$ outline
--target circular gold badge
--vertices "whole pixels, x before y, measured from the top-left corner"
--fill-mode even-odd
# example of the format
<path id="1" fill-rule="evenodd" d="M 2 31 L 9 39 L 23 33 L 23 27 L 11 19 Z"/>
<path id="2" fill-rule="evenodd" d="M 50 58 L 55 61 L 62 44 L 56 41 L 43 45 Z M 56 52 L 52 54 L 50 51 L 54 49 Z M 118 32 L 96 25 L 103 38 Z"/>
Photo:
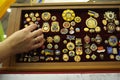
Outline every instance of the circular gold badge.
<path id="1" fill-rule="evenodd" d="M 75 56 L 74 59 L 77 63 L 78 62 L 81 60 L 81 57 L 79 56 Z"/>
<path id="2" fill-rule="evenodd" d="M 60 41 L 60 36 L 59 35 L 55 35 L 53 40 L 54 40 L 55 43 L 59 43 Z"/>
<path id="3" fill-rule="evenodd" d="M 67 61 L 66 62 L 69 60 L 69 56 L 67 54 L 63 54 L 63 61 Z"/>
<path id="4" fill-rule="evenodd" d="M 68 42 L 67 45 L 66 45 L 68 50 L 72 50 L 76 47 L 75 46 L 73 42 Z"/>
<path id="5" fill-rule="evenodd" d="M 69 9 L 65 10 L 64 10 L 62 14 L 63 19 L 66 21 L 72 21 L 74 19 L 75 15 L 74 11 Z"/>
<path id="6" fill-rule="evenodd" d="M 81 22 L 81 18 L 78 16 L 77 15 L 74 19 L 74 20 L 76 23 L 80 23 Z"/>
<path id="7" fill-rule="evenodd" d="M 96 19 L 91 17 L 86 20 L 86 24 L 88 28 L 95 28 L 98 24 Z"/>
<path id="8" fill-rule="evenodd" d="M 46 21 L 50 20 L 51 16 L 52 15 L 48 12 L 43 12 L 41 17 L 42 17 L 43 20 Z"/>

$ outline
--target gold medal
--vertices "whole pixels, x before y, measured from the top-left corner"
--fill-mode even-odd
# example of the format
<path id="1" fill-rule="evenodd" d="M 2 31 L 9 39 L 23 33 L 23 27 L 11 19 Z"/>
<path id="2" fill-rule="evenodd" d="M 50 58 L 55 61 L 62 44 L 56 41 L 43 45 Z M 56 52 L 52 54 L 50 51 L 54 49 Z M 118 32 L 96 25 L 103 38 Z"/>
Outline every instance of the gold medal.
<path id="1" fill-rule="evenodd" d="M 33 12 L 28 15 L 32 18 L 33 16 L 34 18 L 34 13 Z"/>
<path id="2" fill-rule="evenodd" d="M 101 30 L 101 28 L 97 26 L 95 29 L 96 32 L 100 32 Z"/>
<path id="3" fill-rule="evenodd" d="M 48 22 L 44 22 L 42 26 L 42 31 L 45 32 L 49 32 L 50 30 L 50 26 Z"/>
<path id="4" fill-rule="evenodd" d="M 115 20 L 114 23 L 117 25 L 119 25 L 120 21 L 119 23 L 119 20 Z"/>
<path id="5" fill-rule="evenodd" d="M 76 38 L 75 43 L 77 45 L 82 45 L 82 39 L 80 38 Z"/>
<path id="6" fill-rule="evenodd" d="M 32 17 L 32 21 L 36 21 L 36 17 Z"/>
<path id="7" fill-rule="evenodd" d="M 26 21 L 29 22 L 31 21 L 31 18 L 26 18 Z"/>
<path id="8" fill-rule="evenodd" d="M 59 22 L 55 21 L 56 22 L 52 22 L 51 25 L 51 31 L 54 32 L 59 32 L 60 29 Z"/>
<path id="9" fill-rule="evenodd" d="M 47 43 L 47 48 L 50 49 L 52 49 L 53 45 L 49 43 L 48 45 Z"/>
<path id="10" fill-rule="evenodd" d="M 56 21 L 57 17 L 56 16 L 52 16 L 51 19 L 52 21 Z"/>
<path id="11" fill-rule="evenodd" d="M 86 59 L 90 59 L 90 55 L 86 55 Z"/>
<path id="12" fill-rule="evenodd" d="M 83 53 L 82 47 L 76 47 L 76 54 L 78 55 L 82 55 Z"/>
<path id="13" fill-rule="evenodd" d="M 91 54 L 92 53 L 91 49 L 87 48 L 86 50 L 85 48 L 85 53 L 87 54 Z"/>
<path id="14" fill-rule="evenodd" d="M 69 60 L 69 56 L 67 54 L 63 54 L 63 61 L 67 61 L 66 62 Z"/>
<path id="15" fill-rule="evenodd" d="M 87 32 L 89 31 L 89 28 L 84 28 L 84 31 Z"/>
<path id="16" fill-rule="evenodd" d="M 72 21 L 74 19 L 75 15 L 74 11 L 69 9 L 65 10 L 64 10 L 62 14 L 63 19 L 66 21 Z"/>
<path id="17" fill-rule="evenodd" d="M 63 49 L 62 51 L 63 53 L 67 53 L 68 51 L 68 49 Z"/>
<path id="18" fill-rule="evenodd" d="M 67 44 L 67 40 L 64 40 L 63 43 L 66 44 Z"/>
<path id="19" fill-rule="evenodd" d="M 81 59 L 81 57 L 79 56 L 75 56 L 74 58 L 75 62 L 79 62 Z"/>
<path id="20" fill-rule="evenodd" d="M 43 20 L 46 21 L 50 20 L 51 16 L 52 15 L 48 12 L 43 12 L 41 17 L 42 17 Z"/>
<path id="21" fill-rule="evenodd" d="M 53 40 L 54 40 L 55 43 L 59 43 L 60 41 L 60 36 L 59 35 L 55 35 Z"/>
<path id="22" fill-rule="evenodd" d="M 111 11 L 107 11 L 106 13 L 105 11 L 104 18 L 106 18 L 106 20 L 114 20 L 116 17 L 115 13 Z"/>
<path id="23" fill-rule="evenodd" d="M 58 44 L 55 44 L 54 47 L 54 49 L 58 49 L 59 48 Z"/>
<path id="24" fill-rule="evenodd" d="M 48 43 L 52 43 L 53 41 L 53 39 L 50 35 L 48 38 L 47 36 L 47 41 Z"/>
<path id="25" fill-rule="evenodd" d="M 109 57 L 111 58 L 109 59 L 114 59 L 115 58 L 113 54 L 112 53 Z"/>
<path id="26" fill-rule="evenodd" d="M 75 46 L 73 42 L 68 42 L 66 46 L 68 50 L 74 50 Z"/>
<path id="27" fill-rule="evenodd" d="M 91 17 L 87 19 L 86 22 L 86 26 L 89 28 L 96 28 L 96 27 L 98 24 L 96 19 Z"/>
<path id="28" fill-rule="evenodd" d="M 113 54 L 118 54 L 117 48 L 113 48 Z"/>
<path id="29" fill-rule="evenodd" d="M 95 42 L 98 44 L 100 44 L 102 42 L 102 38 L 98 33 L 95 38 Z"/>
<path id="30" fill-rule="evenodd" d="M 90 38 L 87 34 L 84 38 L 85 43 L 88 43 L 86 44 L 90 43 Z"/>
<path id="31" fill-rule="evenodd" d="M 39 13 L 37 13 L 36 12 L 35 17 L 39 17 Z"/>
<path id="32" fill-rule="evenodd" d="M 25 18 L 29 17 L 28 16 L 27 12 L 25 15 Z"/>
<path id="33" fill-rule="evenodd" d="M 103 25 L 107 25 L 107 20 L 102 20 Z"/>
<path id="34" fill-rule="evenodd" d="M 115 59 L 118 61 L 120 61 L 120 55 L 116 55 Z"/>
<path id="35" fill-rule="evenodd" d="M 76 23 L 80 23 L 81 22 L 81 18 L 78 16 L 77 15 L 74 19 L 74 20 Z"/>

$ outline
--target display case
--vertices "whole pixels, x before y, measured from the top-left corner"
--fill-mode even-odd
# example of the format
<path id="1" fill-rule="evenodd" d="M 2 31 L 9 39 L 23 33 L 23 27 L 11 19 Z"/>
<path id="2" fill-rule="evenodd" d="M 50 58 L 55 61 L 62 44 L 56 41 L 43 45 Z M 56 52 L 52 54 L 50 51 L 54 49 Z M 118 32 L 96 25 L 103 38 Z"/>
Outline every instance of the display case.
<path id="1" fill-rule="evenodd" d="M 8 60 L 4 62 L 4 66 L 3 69 L 5 70 L 20 71 L 43 71 L 58 72 L 71 71 L 69 72 L 78 71 L 112 71 L 112 70 L 116 71 L 120 71 L 120 2 L 99 3 L 93 3 L 89 2 L 87 3 L 59 3 L 35 4 L 26 4 L 22 5 L 20 4 L 16 4 L 12 5 L 12 11 L 10 15 L 9 24 L 8 31 L 7 29 L 7 34 L 8 36 L 12 34 L 12 33 L 25 27 L 28 27 L 29 25 L 34 23 L 38 25 L 38 29 L 40 28 L 42 29 L 44 34 L 45 40 L 44 46 L 38 49 L 33 50 L 27 53 L 22 54 L 12 55 Z"/>

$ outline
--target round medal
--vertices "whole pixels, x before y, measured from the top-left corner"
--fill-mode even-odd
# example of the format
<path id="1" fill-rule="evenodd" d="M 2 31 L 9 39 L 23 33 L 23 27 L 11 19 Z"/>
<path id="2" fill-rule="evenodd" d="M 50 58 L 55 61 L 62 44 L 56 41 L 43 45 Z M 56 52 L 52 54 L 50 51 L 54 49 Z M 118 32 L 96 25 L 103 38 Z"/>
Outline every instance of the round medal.
<path id="1" fill-rule="evenodd" d="M 81 59 L 81 57 L 79 56 L 75 56 L 74 58 L 75 62 L 79 62 Z"/>
<path id="2" fill-rule="evenodd" d="M 80 23 L 81 22 L 81 18 L 78 16 L 77 15 L 74 19 L 74 20 L 76 23 Z"/>
<path id="3" fill-rule="evenodd" d="M 48 38 L 47 36 L 47 41 L 48 43 L 52 43 L 53 41 L 53 39 L 50 35 Z"/>
<path id="4" fill-rule="evenodd" d="M 73 50 L 75 47 L 74 43 L 72 42 L 68 42 L 66 46 L 68 50 Z"/>
<path id="5" fill-rule="evenodd" d="M 39 13 L 35 13 L 35 17 L 39 17 Z"/>
<path id="6" fill-rule="evenodd" d="M 52 21 L 56 21 L 57 17 L 56 16 L 52 16 L 51 19 Z"/>
<path id="7" fill-rule="evenodd" d="M 75 52 L 73 51 L 69 51 L 69 56 L 71 57 L 75 56 Z"/>
<path id="8" fill-rule="evenodd" d="M 118 44 L 118 40 L 116 36 L 112 35 L 114 36 L 110 36 L 108 40 L 110 46 L 116 46 Z"/>
<path id="9" fill-rule="evenodd" d="M 67 54 L 63 54 L 63 61 L 67 61 L 66 62 L 69 60 L 69 56 Z"/>
<path id="10" fill-rule="evenodd" d="M 59 43 L 60 41 L 60 36 L 59 35 L 55 35 L 54 37 L 54 41 L 55 43 Z"/>
<path id="11" fill-rule="evenodd" d="M 70 27 L 70 23 L 68 22 L 64 22 L 63 25 L 64 28 L 69 28 Z"/>
<path id="12" fill-rule="evenodd" d="M 91 17 L 86 20 L 86 24 L 88 28 L 95 28 L 97 25 L 98 24 L 96 19 Z"/>
<path id="13" fill-rule="evenodd" d="M 68 29 L 64 28 L 63 27 L 60 31 L 61 34 L 67 34 L 68 33 Z"/>
<path id="14" fill-rule="evenodd" d="M 51 16 L 52 15 L 48 12 L 43 12 L 41 17 L 42 17 L 43 20 L 46 21 L 50 20 Z"/>
<path id="15" fill-rule="evenodd" d="M 34 18 L 34 13 L 33 12 L 28 15 L 32 18 L 33 16 Z"/>

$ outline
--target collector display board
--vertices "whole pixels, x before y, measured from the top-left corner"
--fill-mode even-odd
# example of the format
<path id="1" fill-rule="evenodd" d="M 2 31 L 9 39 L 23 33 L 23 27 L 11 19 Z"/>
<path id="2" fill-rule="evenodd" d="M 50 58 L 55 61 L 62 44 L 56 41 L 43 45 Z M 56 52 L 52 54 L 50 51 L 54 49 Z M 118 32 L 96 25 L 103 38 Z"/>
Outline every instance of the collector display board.
<path id="1" fill-rule="evenodd" d="M 96 5 L 94 4 L 90 4 L 90 6 L 86 6 L 89 4 L 77 4 L 75 3 L 74 5 L 68 4 L 63 5 L 57 4 L 59 5 L 52 4 L 47 5 L 45 4 L 40 6 L 20 7 L 16 10 L 16 14 L 19 15 L 18 19 L 20 20 L 16 21 L 16 23 L 19 27 L 14 29 L 13 33 L 16 30 L 21 29 L 25 27 L 28 27 L 29 25 L 34 23 L 38 25 L 38 29 L 41 28 L 44 34 L 45 40 L 45 41 L 44 45 L 40 48 L 23 54 L 18 54 L 13 57 L 12 58 L 10 63 L 11 67 L 15 67 L 19 70 L 25 70 L 25 69 L 29 70 L 52 71 L 67 70 L 72 71 L 72 70 L 76 71 L 83 70 L 102 70 L 100 69 L 107 70 L 116 70 L 116 69 L 120 70 L 120 10 L 120 6 L 116 5 L 120 3 L 112 4 L 100 4 L 100 3 Z"/>

